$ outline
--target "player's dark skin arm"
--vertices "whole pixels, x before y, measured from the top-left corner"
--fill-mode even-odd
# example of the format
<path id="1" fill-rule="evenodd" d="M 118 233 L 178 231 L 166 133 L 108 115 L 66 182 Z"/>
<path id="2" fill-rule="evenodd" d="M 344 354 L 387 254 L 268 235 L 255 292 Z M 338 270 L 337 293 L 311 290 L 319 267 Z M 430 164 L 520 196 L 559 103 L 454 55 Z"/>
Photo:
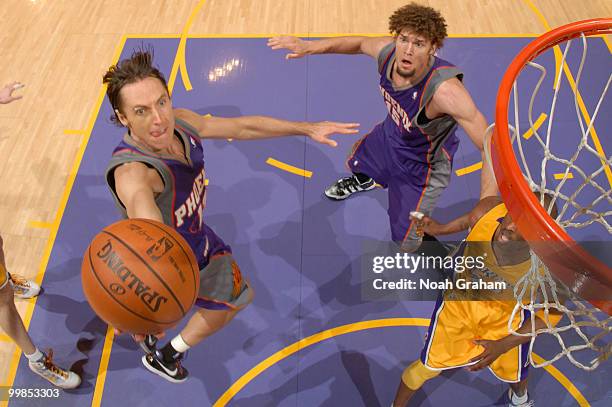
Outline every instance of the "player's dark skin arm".
<path id="1" fill-rule="evenodd" d="M 478 363 L 468 367 L 467 369 L 471 371 L 478 371 L 488 366 L 500 356 L 513 348 L 530 341 L 531 337 L 529 336 L 520 336 L 511 334 L 499 340 L 475 340 L 474 343 L 484 347 L 484 352 L 473 358 L 468 362 L 472 363 L 477 361 Z M 523 334 L 531 332 L 531 319 L 527 319 L 519 329 L 517 332 Z M 535 323 L 535 327 L 536 331 L 547 327 L 545 322 L 540 317 L 536 316 Z M 552 314 L 558 314 L 557 312 L 551 311 Z"/>
<path id="2" fill-rule="evenodd" d="M 469 229 L 488 211 L 502 202 L 498 197 L 490 196 L 480 200 L 476 206 L 469 212 L 445 224 L 441 224 L 428 216 L 424 216 L 421 220 L 417 220 L 417 227 L 419 232 L 423 232 L 433 236 L 436 236 L 455 233 Z"/>

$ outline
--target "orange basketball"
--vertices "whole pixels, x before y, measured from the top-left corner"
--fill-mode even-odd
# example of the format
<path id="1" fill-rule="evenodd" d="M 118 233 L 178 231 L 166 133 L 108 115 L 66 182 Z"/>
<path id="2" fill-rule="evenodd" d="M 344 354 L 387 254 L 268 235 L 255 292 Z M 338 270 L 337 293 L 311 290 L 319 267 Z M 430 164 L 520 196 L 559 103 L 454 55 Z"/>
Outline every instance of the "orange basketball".
<path id="1" fill-rule="evenodd" d="M 195 302 L 199 288 L 199 268 L 195 257 L 189 245 L 173 228 L 155 221 L 144 219 L 126 219 L 113 224 L 103 229 L 91 242 L 84 255 L 82 266 L 82 284 L 86 298 L 97 315 L 110 325 L 128 333 L 157 333 L 175 326 L 186 314 Z"/>

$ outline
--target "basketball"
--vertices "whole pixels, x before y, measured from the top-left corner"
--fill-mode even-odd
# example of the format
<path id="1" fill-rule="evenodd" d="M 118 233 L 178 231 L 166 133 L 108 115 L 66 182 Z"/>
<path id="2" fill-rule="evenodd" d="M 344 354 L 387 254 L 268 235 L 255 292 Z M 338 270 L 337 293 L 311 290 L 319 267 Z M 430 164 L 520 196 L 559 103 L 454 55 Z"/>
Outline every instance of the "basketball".
<path id="1" fill-rule="evenodd" d="M 173 228 L 158 222 L 146 219 L 126 219 L 108 226 L 95 236 L 84 254 L 81 273 L 84 294 L 95 313 L 108 324 L 124 332 L 152 334 L 172 328 L 183 318 L 195 302 L 199 288 L 199 268 L 195 257 L 188 243 Z"/>

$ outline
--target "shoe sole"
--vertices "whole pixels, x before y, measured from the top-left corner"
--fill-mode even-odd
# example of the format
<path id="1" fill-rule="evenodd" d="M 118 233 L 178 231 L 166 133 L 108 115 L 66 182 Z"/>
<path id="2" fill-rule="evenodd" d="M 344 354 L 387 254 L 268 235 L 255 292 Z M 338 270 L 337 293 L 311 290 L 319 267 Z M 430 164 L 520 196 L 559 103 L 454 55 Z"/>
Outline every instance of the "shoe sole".
<path id="1" fill-rule="evenodd" d="M 147 370 L 165 379 L 170 382 L 175 383 L 182 383 L 186 381 L 187 377 L 185 379 L 179 380 L 172 378 L 172 377 L 165 374 L 156 369 L 149 364 L 146 359 L 147 355 L 144 355 L 141 359 L 142 363 Z"/>
<path id="2" fill-rule="evenodd" d="M 343 197 L 339 197 L 334 195 L 329 195 L 325 190 L 324 195 L 331 200 L 338 201 L 344 200 L 358 193 L 363 192 L 369 191 L 375 188 L 376 188 L 376 184 L 373 184 L 373 185 L 367 188 L 362 189 L 361 191 L 357 191 Z"/>
<path id="3" fill-rule="evenodd" d="M 71 390 L 77 388 L 81 385 L 82 381 L 81 377 L 77 375 L 78 381 L 76 384 L 72 385 L 64 385 L 56 383 L 48 379 L 48 378 L 41 374 L 30 366 L 28 366 L 32 372 L 40 377 L 52 385 L 58 388 L 60 388 L 64 390 Z M 73 373 L 75 372 L 70 372 Z"/>

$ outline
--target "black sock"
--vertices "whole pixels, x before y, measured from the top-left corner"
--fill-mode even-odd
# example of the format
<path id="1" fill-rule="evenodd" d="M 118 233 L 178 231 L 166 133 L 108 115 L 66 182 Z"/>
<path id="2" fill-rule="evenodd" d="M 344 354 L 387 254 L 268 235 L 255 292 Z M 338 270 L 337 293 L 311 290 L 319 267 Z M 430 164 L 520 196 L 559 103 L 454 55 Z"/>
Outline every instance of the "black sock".
<path id="1" fill-rule="evenodd" d="M 161 354 L 164 362 L 169 363 L 171 363 L 175 361 L 181 357 L 182 353 L 178 352 L 172 345 L 169 341 L 160 351 Z"/>
<path id="2" fill-rule="evenodd" d="M 362 184 L 367 182 L 371 180 L 371 176 L 370 178 L 368 175 L 361 173 L 354 173 L 352 174 L 356 177 L 360 184 Z"/>

